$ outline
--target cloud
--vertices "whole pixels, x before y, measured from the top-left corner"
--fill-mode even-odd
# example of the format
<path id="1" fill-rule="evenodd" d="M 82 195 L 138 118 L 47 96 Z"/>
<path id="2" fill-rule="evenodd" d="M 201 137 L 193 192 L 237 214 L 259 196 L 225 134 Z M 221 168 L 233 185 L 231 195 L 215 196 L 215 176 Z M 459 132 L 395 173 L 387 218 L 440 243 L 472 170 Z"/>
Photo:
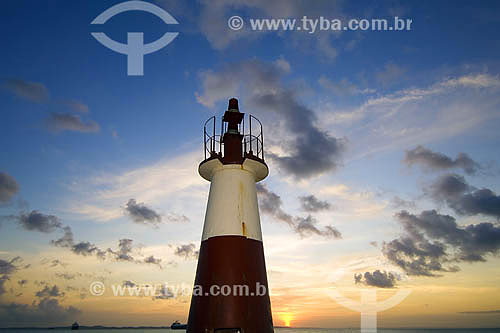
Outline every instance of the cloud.
<path id="1" fill-rule="evenodd" d="M 341 165 L 341 157 L 346 149 L 347 141 L 345 138 L 336 138 L 325 131 L 318 128 L 314 123 L 317 121 L 315 113 L 309 108 L 302 104 L 296 99 L 295 92 L 289 90 L 285 90 L 280 92 L 272 92 L 260 94 L 252 97 L 254 102 L 265 111 L 275 112 L 284 119 L 286 129 L 296 137 L 283 145 L 284 154 L 279 154 L 271 152 L 266 155 L 277 163 L 282 170 L 300 179 L 310 178 L 324 173 L 330 171 L 336 171 Z"/>
<path id="2" fill-rule="evenodd" d="M 274 1 L 256 0 L 249 2 L 238 0 L 227 0 L 214 2 L 206 0 L 202 0 L 200 15 L 192 18 L 193 24 L 197 24 L 199 30 L 207 39 L 212 47 L 217 50 L 224 50 L 240 40 L 252 41 L 260 38 L 266 34 L 273 34 L 284 39 L 284 41 L 290 43 L 289 46 L 298 49 L 297 45 L 302 45 L 301 50 L 310 51 L 315 55 L 320 55 L 329 60 L 334 60 L 338 52 L 332 41 L 340 32 L 324 31 L 318 31 L 314 34 L 310 34 L 305 31 L 291 31 L 283 35 L 273 31 L 251 31 L 249 18 L 261 17 L 270 18 L 302 17 L 306 15 L 310 17 L 318 17 L 327 13 L 337 18 L 343 16 L 340 1 L 292 1 L 280 0 Z M 235 31 L 228 28 L 227 23 L 228 18 L 234 15 L 235 10 L 244 17 L 245 24 L 241 30 Z"/>
<path id="3" fill-rule="evenodd" d="M 73 234 L 71 229 L 68 225 L 62 228 L 62 229 L 64 233 L 62 237 L 56 240 L 51 241 L 52 244 L 58 247 L 72 247 L 74 244 Z M 52 263 L 51 267 L 54 267 L 58 265 L 56 264 L 62 264 L 57 260 L 53 260 Z"/>
<path id="4" fill-rule="evenodd" d="M 439 152 L 434 152 L 419 145 L 415 148 L 411 150 L 407 150 L 405 155 L 404 162 L 411 166 L 415 164 L 419 164 L 430 169 L 439 170 L 445 170 L 455 168 L 460 168 L 468 174 L 473 174 L 482 167 L 465 153 L 459 153 L 455 159 L 453 159 Z"/>
<path id="5" fill-rule="evenodd" d="M 0 274 L 5 275 L 9 275 L 15 272 L 18 268 L 15 264 L 17 262 L 21 261 L 21 257 L 17 256 L 18 257 L 15 257 L 9 261 L 8 261 L 1 259 L 0 260 Z"/>
<path id="6" fill-rule="evenodd" d="M 318 229 L 317 225 L 317 220 L 309 214 L 306 218 L 298 217 L 295 218 L 295 231 L 302 237 L 307 237 L 311 235 L 315 235 L 322 236 L 328 238 L 338 239 L 342 238 L 340 233 L 337 229 L 332 226 L 328 225 L 322 230 Z"/>
<path id="7" fill-rule="evenodd" d="M 151 255 L 147 257 L 143 260 L 144 263 L 158 265 L 161 269 L 161 265 L 162 259 L 156 258 L 152 255 Z"/>
<path id="8" fill-rule="evenodd" d="M 59 304 L 59 300 L 52 298 L 44 298 L 37 303 L 35 302 L 31 305 L 16 303 L 0 304 L 0 322 L 6 326 L 25 326 L 29 325 L 31 326 L 40 325 L 67 324 L 68 321 L 71 321 L 81 314 L 80 310 L 72 306 L 65 307 Z"/>
<path id="9" fill-rule="evenodd" d="M 328 210 L 332 208 L 330 203 L 326 201 L 322 201 L 318 199 L 313 195 L 309 195 L 307 196 L 303 196 L 299 197 L 302 209 L 307 212 L 316 212 L 324 210 Z"/>
<path id="10" fill-rule="evenodd" d="M 125 171 L 101 174 L 83 179 L 72 185 L 71 190 L 76 194 L 76 198 L 71 198 L 71 202 L 65 204 L 69 209 L 71 213 L 82 215 L 89 219 L 100 221 L 109 221 L 123 216 L 123 203 L 132 198 L 140 198 L 144 201 L 163 207 L 176 203 L 182 204 L 202 198 L 206 195 L 207 185 L 197 173 L 197 166 L 201 157 L 198 151 L 171 158 L 162 160 L 152 164 Z M 175 222 L 188 221 L 187 217 L 171 213 L 165 216 L 165 220 Z"/>
<path id="11" fill-rule="evenodd" d="M 137 284 L 132 281 L 128 280 L 124 280 L 126 281 L 123 281 L 122 285 L 124 286 L 122 287 L 132 288 L 136 286 Z"/>
<path id="12" fill-rule="evenodd" d="M 500 220 L 500 196 L 491 190 L 486 188 L 478 189 L 468 184 L 463 176 L 455 174 L 447 174 L 442 176 L 432 185 L 427 188 L 425 191 L 438 201 L 445 201 L 449 207 L 453 209 L 457 214 L 464 215 L 475 215 L 480 214 L 494 217 Z"/>
<path id="13" fill-rule="evenodd" d="M 496 87 L 500 87 L 500 79 L 499 75 L 493 76 L 486 73 L 480 73 L 475 75 L 467 75 L 455 78 L 448 78 L 443 84 L 443 86 L 452 87 L 464 87 L 483 88 Z"/>
<path id="14" fill-rule="evenodd" d="M 63 262 L 58 259 L 53 259 L 50 263 L 50 267 L 55 267 L 60 266 L 65 267 L 69 264 Z"/>
<path id="15" fill-rule="evenodd" d="M 28 283 L 28 280 L 24 279 L 20 280 L 18 280 L 18 282 L 19 286 L 23 287 L 24 286 Z"/>
<path id="16" fill-rule="evenodd" d="M 161 216 L 156 212 L 152 209 L 148 207 L 143 203 L 137 203 L 135 199 L 130 199 L 127 203 L 125 209 L 134 222 L 140 224 L 151 225 L 156 228 L 162 221 Z"/>
<path id="17" fill-rule="evenodd" d="M 43 298 L 52 297 L 62 297 L 66 294 L 63 292 L 61 292 L 57 286 L 58 285 L 53 285 L 53 287 L 51 289 L 49 286 L 45 286 L 42 290 L 38 291 L 35 295 L 37 297 Z"/>
<path id="18" fill-rule="evenodd" d="M 73 112 L 84 113 L 88 113 L 89 111 L 89 107 L 81 102 L 74 100 L 63 100 L 65 101 L 61 101 L 60 103 L 70 108 Z"/>
<path id="19" fill-rule="evenodd" d="M 67 248 L 73 253 L 77 255 L 87 256 L 91 256 L 95 255 L 97 258 L 102 260 L 109 259 L 120 261 L 130 262 L 140 264 L 157 264 L 161 269 L 161 259 L 156 258 L 152 255 L 142 259 L 134 257 L 132 254 L 134 252 L 133 241 L 132 239 L 120 239 L 118 242 L 118 249 L 114 250 L 110 248 L 105 250 L 88 241 L 75 242 L 72 230 L 69 226 L 60 227 L 64 232 L 63 236 L 50 242 L 55 246 L 63 248 Z"/>
<path id="20" fill-rule="evenodd" d="M 337 138 L 317 126 L 317 117 L 315 112 L 298 100 L 300 89 L 284 86 L 281 82 L 282 77 L 285 73 L 282 66 L 278 66 L 274 63 L 267 63 L 256 60 L 249 60 L 238 63 L 227 65 L 224 69 L 217 73 L 210 70 L 200 73 L 203 91 L 201 94 L 197 93 L 198 102 L 211 108 L 218 100 L 225 100 L 230 95 L 236 95 L 239 89 L 243 87 L 245 102 L 269 119 L 273 114 L 278 120 L 277 124 L 268 123 L 268 127 L 273 127 L 280 140 L 275 140 L 276 145 L 280 146 L 281 153 L 270 151 L 266 156 L 276 162 L 280 169 L 299 179 L 314 177 L 326 172 L 334 171 L 341 166 L 341 157 L 346 148 L 347 142 L 346 138 Z M 287 139 L 282 139 L 278 131 L 281 126 L 285 132 L 283 136 Z M 268 142 L 272 142 L 273 138 L 268 136 Z"/>
<path id="21" fill-rule="evenodd" d="M 9 280 L 9 277 L 6 275 L 1 275 L 0 278 L 0 296 L 4 294 L 6 292 L 5 283 L 5 282 Z"/>
<path id="22" fill-rule="evenodd" d="M 390 272 L 376 270 L 372 273 L 370 272 L 366 272 L 363 274 L 354 274 L 355 284 L 364 284 L 370 286 L 381 288 L 394 288 L 398 279 L 396 275 Z"/>
<path id="23" fill-rule="evenodd" d="M 331 129 L 340 128 L 347 136 L 357 139 L 349 143 L 349 150 L 351 159 L 358 159 L 390 150 L 398 150 L 413 145 L 417 142 L 424 144 L 454 137 L 466 133 L 488 122 L 495 122 L 499 117 L 498 109 L 500 105 L 500 79 L 499 75 L 472 72 L 470 68 L 468 73 L 435 79 L 432 83 L 424 86 L 400 89 L 384 94 L 378 94 L 361 99 L 358 105 L 347 106 L 333 98 L 329 101 L 319 102 L 317 109 L 324 111 L 318 114 L 322 128 Z"/>
<path id="24" fill-rule="evenodd" d="M 320 86 L 329 92 L 331 92 L 336 95 L 341 96 L 351 95 L 368 94 L 372 94 L 377 91 L 374 89 L 367 89 L 369 88 L 362 89 L 358 87 L 347 79 L 343 79 L 337 82 L 335 82 L 323 75 L 319 78 L 318 82 Z"/>
<path id="25" fill-rule="evenodd" d="M 441 272 L 457 272 L 459 268 L 456 264 L 462 262 L 481 262 L 486 261 L 486 255 L 497 255 L 500 251 L 500 227 L 490 223 L 471 224 L 463 227 L 458 225 L 452 216 L 439 214 L 434 210 L 423 211 L 418 215 L 411 214 L 404 210 L 396 214 L 396 218 L 403 228 L 404 232 L 402 236 L 389 242 L 383 242 L 382 252 L 389 261 L 403 269 L 408 275 L 427 276 L 437 276 Z"/>
<path id="26" fill-rule="evenodd" d="M 158 295 L 156 295 L 152 298 L 155 299 L 164 299 L 162 300 L 170 299 L 175 297 L 175 295 L 166 285 L 162 285 L 161 289 L 158 291 Z"/>
<path id="27" fill-rule="evenodd" d="M 2 172 L 0 172 L 0 203 L 4 203 L 9 201 L 19 190 L 19 186 L 15 179 L 11 176 L 6 173 Z"/>
<path id="28" fill-rule="evenodd" d="M 16 264 L 18 262 L 22 261 L 21 257 L 17 256 L 10 260 L 6 260 L 0 259 L 0 295 L 3 295 L 6 291 L 5 286 L 5 282 L 9 280 L 11 275 L 16 272 L 19 268 Z"/>
<path id="29" fill-rule="evenodd" d="M 132 247 L 133 240 L 129 239 L 122 239 L 120 240 L 119 241 L 119 247 L 118 245 L 119 250 L 115 252 L 111 250 L 108 250 L 108 252 L 112 253 L 117 261 L 132 261 L 135 259 L 129 254 L 131 254 L 133 246 Z"/>
<path id="30" fill-rule="evenodd" d="M 375 76 L 377 81 L 381 84 L 385 86 L 389 85 L 394 82 L 397 81 L 401 80 L 403 78 L 403 74 L 407 71 L 406 69 L 400 66 L 393 63 L 387 63 L 382 70 L 378 71 Z"/>
<path id="31" fill-rule="evenodd" d="M 49 101 L 49 93 L 47 88 L 41 83 L 25 81 L 20 79 L 9 79 L 4 83 L 3 87 L 12 93 L 19 97 L 33 102 L 42 103 Z"/>
<path id="32" fill-rule="evenodd" d="M 192 259 L 197 259 L 199 254 L 199 250 L 195 250 L 196 248 L 195 244 L 191 243 L 190 244 L 186 244 L 182 245 L 176 247 L 174 254 L 187 260 Z"/>
<path id="33" fill-rule="evenodd" d="M 104 259 L 106 252 L 100 249 L 95 245 L 87 241 L 77 243 L 72 246 L 71 249 L 72 252 L 78 255 L 87 256 L 96 254 L 95 255 L 99 258 Z"/>
<path id="34" fill-rule="evenodd" d="M 47 124 L 49 129 L 55 132 L 68 131 L 74 131 L 78 132 L 87 133 L 99 132 L 100 128 L 99 124 L 92 120 L 89 120 L 86 122 L 81 119 L 79 115 L 76 115 L 68 113 L 60 113 L 52 112 L 47 120 Z"/>
<path id="35" fill-rule="evenodd" d="M 57 229 L 62 228 L 62 225 L 57 216 L 51 215 L 46 215 L 35 210 L 34 210 L 27 214 L 23 213 L 18 216 L 12 216 L 9 218 L 14 218 L 18 223 L 21 226 L 25 229 L 31 231 L 36 231 L 46 233 L 52 232 Z"/>
<path id="36" fill-rule="evenodd" d="M 55 246 L 64 248 L 68 248 L 75 254 L 85 256 L 95 255 L 101 259 L 105 259 L 106 251 L 99 248 L 90 242 L 86 241 L 75 243 L 73 233 L 69 225 L 62 228 L 64 232 L 63 236 L 60 238 L 51 242 Z"/>
<path id="37" fill-rule="evenodd" d="M 394 196 L 391 200 L 391 205 L 392 207 L 397 209 L 406 208 L 416 208 L 416 205 L 414 201 L 408 200 L 403 199 L 398 196 Z"/>
<path id="38" fill-rule="evenodd" d="M 256 185 L 259 202 L 259 206 L 262 213 L 267 214 L 279 221 L 287 223 L 292 229 L 302 237 L 307 237 L 313 235 L 317 235 L 329 238 L 337 239 L 341 238 L 341 233 L 334 227 L 329 225 L 321 230 L 316 226 L 317 220 L 309 214 L 306 218 L 300 217 L 295 217 L 283 210 L 281 197 L 275 193 L 269 190 L 265 184 L 259 183 Z"/>
<path id="39" fill-rule="evenodd" d="M 282 201 L 280 196 L 273 192 L 269 190 L 265 184 L 261 183 L 257 183 L 256 187 L 259 200 L 259 205 L 260 211 L 273 217 L 278 220 L 286 223 L 290 225 L 294 225 L 294 220 L 293 216 L 285 212 L 282 207 Z"/>
<path id="40" fill-rule="evenodd" d="M 137 284 L 131 281 L 127 280 L 125 282 L 124 280 L 122 285 L 125 287 L 135 287 L 136 285 Z"/>
<path id="41" fill-rule="evenodd" d="M 66 273 L 66 272 L 64 273 L 55 273 L 55 275 L 56 277 L 61 278 L 65 280 L 72 280 L 77 276 L 74 274 Z"/>
<path id="42" fill-rule="evenodd" d="M 170 221 L 168 222 L 181 223 L 186 223 L 190 221 L 190 220 L 187 216 L 183 215 L 179 215 L 174 213 L 170 213 L 166 215 L 166 220 Z"/>

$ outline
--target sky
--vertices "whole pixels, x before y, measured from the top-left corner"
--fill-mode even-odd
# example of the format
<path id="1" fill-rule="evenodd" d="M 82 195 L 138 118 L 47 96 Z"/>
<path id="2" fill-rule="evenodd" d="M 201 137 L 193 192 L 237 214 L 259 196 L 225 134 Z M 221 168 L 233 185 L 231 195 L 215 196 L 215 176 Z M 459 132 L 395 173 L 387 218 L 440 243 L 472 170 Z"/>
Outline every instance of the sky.
<path id="1" fill-rule="evenodd" d="M 68 325 L 76 320 L 82 325 L 159 326 L 187 320 L 190 296 L 174 293 L 176 287 L 193 285 L 210 183 L 198 176 L 197 167 L 203 159 L 203 123 L 211 116 L 221 117 L 231 96 L 239 99 L 240 111 L 254 115 L 263 122 L 269 176 L 257 186 L 274 325 L 304 327 L 359 327 L 360 313 L 342 306 L 329 290 L 358 302 L 363 293 L 376 291 L 379 300 L 389 299 L 402 291 L 410 294 L 395 306 L 378 314 L 379 327 L 500 327 L 500 181 L 500 135 L 500 51 L 498 1 L 265 1 L 261 0 L 181 1 L 160 0 L 148 2 L 169 13 L 179 24 L 167 24 L 153 13 L 134 10 L 117 14 L 101 25 L 90 23 L 105 10 L 124 1 L 45 1 L 3 0 L 0 5 L 0 143 L 0 322 L 2 327 Z M 298 23 L 304 17 L 320 20 L 387 19 L 391 25 L 395 17 L 411 20 L 411 30 L 356 30 L 252 30 L 253 19 L 296 19 Z M 152 43 L 168 32 L 179 33 L 167 46 L 144 56 L 143 75 L 127 75 L 127 56 L 105 47 L 90 34 L 100 31 L 119 43 L 127 43 L 127 32 L 144 32 L 144 43 Z M 164 285 L 154 296 L 113 296 L 113 287 L 145 285 Z M 238 31 L 229 28 L 228 19 L 238 15 L 244 23 Z M 95 295 L 95 284 L 106 287 L 102 295 Z"/>

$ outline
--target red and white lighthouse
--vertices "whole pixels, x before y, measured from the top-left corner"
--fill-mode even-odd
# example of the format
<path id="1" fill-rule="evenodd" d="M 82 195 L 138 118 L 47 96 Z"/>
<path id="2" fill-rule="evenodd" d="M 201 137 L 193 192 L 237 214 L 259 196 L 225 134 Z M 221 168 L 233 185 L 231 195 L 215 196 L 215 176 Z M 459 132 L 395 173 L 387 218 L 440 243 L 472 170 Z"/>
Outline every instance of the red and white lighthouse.
<path id="1" fill-rule="evenodd" d="M 199 164 L 199 173 L 205 179 L 211 182 L 197 269 L 187 328 L 187 333 L 237 333 L 273 333 L 273 327 L 258 205 L 256 190 L 256 183 L 264 179 L 268 174 L 268 167 L 264 161 L 262 125 L 256 117 L 239 112 L 238 99 L 232 98 L 221 122 L 220 135 L 216 134 L 216 117 L 211 117 L 205 124 L 204 138 L 205 150 L 205 159 Z M 245 131 L 245 117 L 247 121 L 247 131 Z"/>

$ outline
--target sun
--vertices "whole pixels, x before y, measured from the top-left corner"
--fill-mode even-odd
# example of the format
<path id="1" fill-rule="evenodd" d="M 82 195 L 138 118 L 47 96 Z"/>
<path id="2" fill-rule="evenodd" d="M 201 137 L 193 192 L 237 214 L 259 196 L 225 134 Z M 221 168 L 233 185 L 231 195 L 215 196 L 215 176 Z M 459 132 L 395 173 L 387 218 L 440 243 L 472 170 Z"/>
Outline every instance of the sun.
<path id="1" fill-rule="evenodd" d="M 290 327 L 291 323 L 291 322 L 294 318 L 293 314 L 291 313 L 285 312 L 287 313 L 282 313 L 280 316 L 281 320 L 284 322 L 284 326 L 289 327 Z"/>

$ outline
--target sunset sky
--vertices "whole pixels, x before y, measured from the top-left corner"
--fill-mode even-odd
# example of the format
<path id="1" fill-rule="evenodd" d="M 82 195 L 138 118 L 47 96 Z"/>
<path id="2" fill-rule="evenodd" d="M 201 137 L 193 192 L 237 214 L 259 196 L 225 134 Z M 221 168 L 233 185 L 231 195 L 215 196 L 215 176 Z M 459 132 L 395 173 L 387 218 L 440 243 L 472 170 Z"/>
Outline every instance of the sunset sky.
<path id="1" fill-rule="evenodd" d="M 500 327 L 500 72 L 499 1 L 281 1 L 249 0 L 149 1 L 170 13 L 180 24 L 167 24 L 149 12 L 131 11 L 118 14 L 102 25 L 89 24 L 103 11 L 123 1 L 47 0 L 3 0 L 0 4 L 0 320 L 0 327 L 69 325 L 76 320 L 82 325 L 159 326 L 187 320 L 190 296 L 172 295 L 173 288 L 193 285 L 210 183 L 198 176 L 198 165 L 203 159 L 203 124 L 211 115 L 222 116 L 229 98 L 238 97 L 241 111 L 259 117 L 264 127 L 266 161 L 271 172 L 258 188 L 261 219 L 274 325 L 308 327 L 359 327 L 360 314 L 339 305 L 329 292 L 332 288 L 356 302 L 366 290 L 376 290 L 380 301 L 403 291 L 411 291 L 406 299 L 378 316 L 380 327 Z M 330 19 L 412 19 L 411 31 L 251 31 L 250 18 L 304 18 Z M 127 43 L 127 32 L 144 32 L 144 42 L 151 43 L 167 32 L 180 32 L 169 45 L 144 57 L 144 76 L 127 76 L 127 56 L 104 47 L 90 33 L 103 32 L 118 42 Z M 154 296 L 113 296 L 112 287 L 142 284 L 168 284 Z M 237 15 L 243 18 L 244 28 L 235 32 L 228 27 L 228 18 Z M 103 296 L 93 296 L 89 288 L 96 280 L 106 287 Z"/>

